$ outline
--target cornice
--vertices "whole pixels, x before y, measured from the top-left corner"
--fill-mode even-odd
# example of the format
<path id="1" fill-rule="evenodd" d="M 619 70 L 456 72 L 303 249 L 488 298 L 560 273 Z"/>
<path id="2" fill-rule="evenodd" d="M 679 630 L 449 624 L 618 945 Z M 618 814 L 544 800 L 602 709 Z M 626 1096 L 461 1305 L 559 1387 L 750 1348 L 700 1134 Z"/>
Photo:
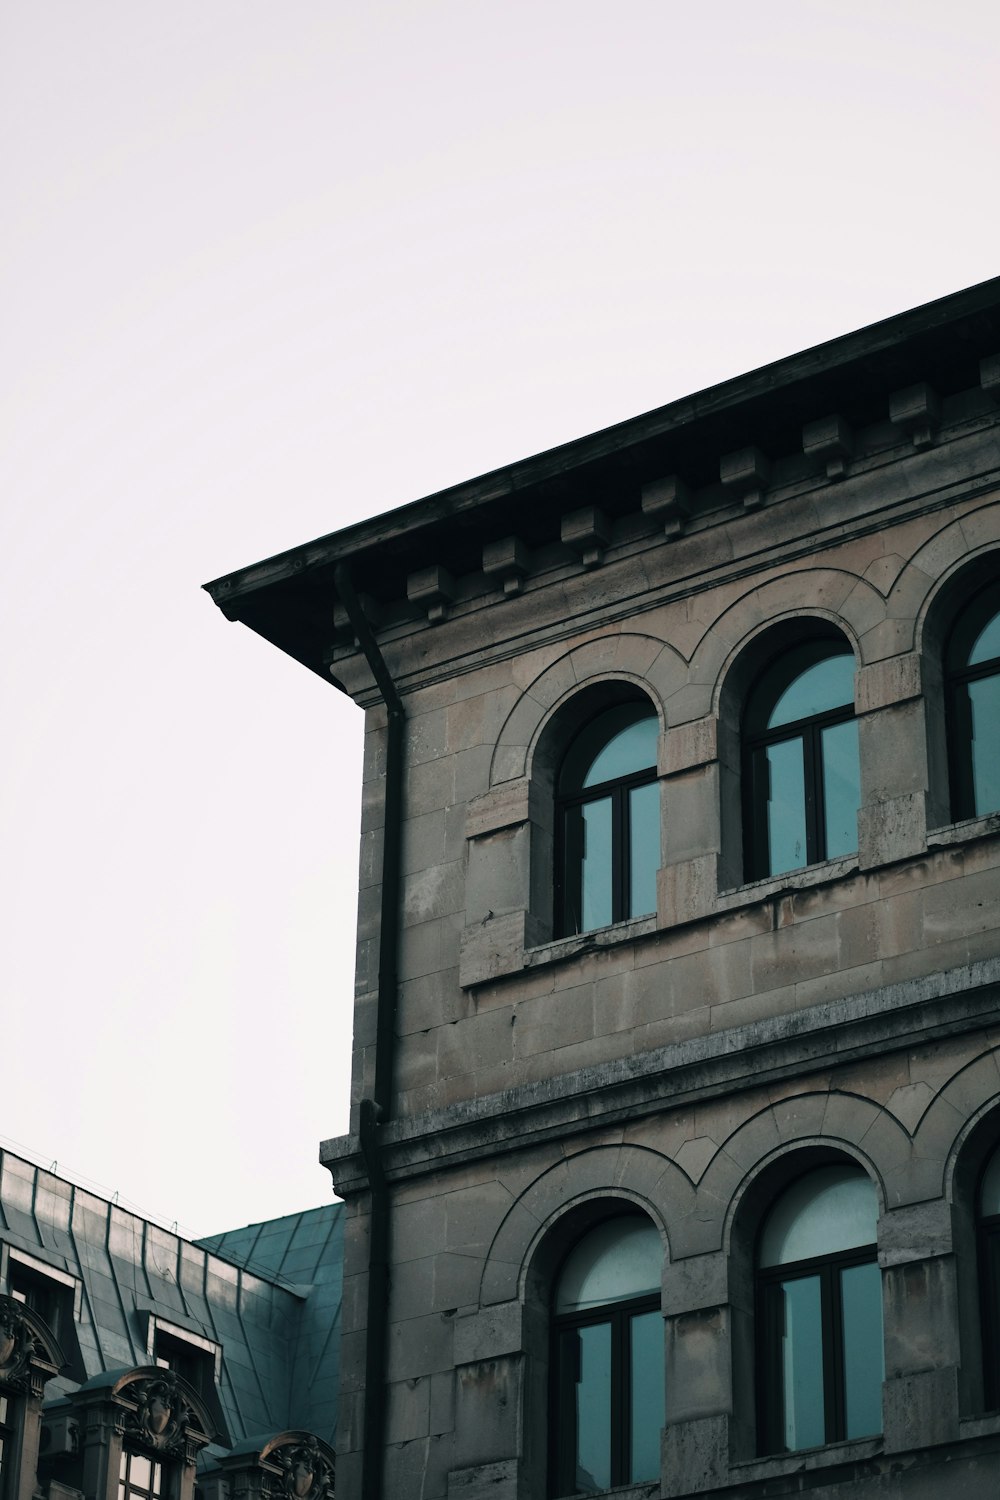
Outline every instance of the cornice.
<path id="1" fill-rule="evenodd" d="M 383 643 L 399 631 L 439 631 L 472 606 L 512 602 L 542 582 L 602 568 L 637 539 L 658 539 L 668 552 L 681 537 L 784 502 L 798 491 L 826 486 L 831 493 L 871 464 L 935 450 L 955 420 L 974 412 L 995 421 L 1000 379 L 1000 284 L 999 278 L 767 366 L 615 426 L 296 548 L 205 585 L 227 617 L 240 620 L 337 686 L 344 686 L 336 657 L 351 654 L 350 634 L 333 585 L 333 565 L 345 562 Z"/>
<path id="2" fill-rule="evenodd" d="M 940 973 L 896 983 L 743 1026 L 690 1039 L 412 1117 L 390 1120 L 379 1129 L 379 1146 L 386 1180 L 400 1182 L 565 1138 L 567 1132 L 604 1128 L 674 1108 L 843 1064 L 874 1053 L 879 1054 L 995 1024 L 1000 993 L 1000 958 L 992 958 Z M 322 1142 L 319 1160 L 331 1171 L 336 1192 L 344 1198 L 368 1189 L 357 1136 L 347 1135 Z"/>

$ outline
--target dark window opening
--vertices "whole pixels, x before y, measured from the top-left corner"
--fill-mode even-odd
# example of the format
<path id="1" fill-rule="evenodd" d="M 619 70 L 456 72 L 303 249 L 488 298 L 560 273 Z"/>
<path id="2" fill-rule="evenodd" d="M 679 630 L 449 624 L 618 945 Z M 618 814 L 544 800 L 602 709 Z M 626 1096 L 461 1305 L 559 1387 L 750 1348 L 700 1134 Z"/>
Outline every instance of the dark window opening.
<path id="1" fill-rule="evenodd" d="M 12 1259 L 8 1263 L 8 1287 L 11 1298 L 26 1306 L 46 1323 L 58 1342 L 66 1344 L 71 1330 L 73 1315 L 73 1294 L 72 1289 Z"/>
<path id="2" fill-rule="evenodd" d="M 154 1363 L 161 1368 L 168 1369 L 183 1379 L 203 1398 L 211 1396 L 214 1386 L 214 1360 L 212 1355 L 161 1329 L 157 1329 L 154 1338 Z"/>

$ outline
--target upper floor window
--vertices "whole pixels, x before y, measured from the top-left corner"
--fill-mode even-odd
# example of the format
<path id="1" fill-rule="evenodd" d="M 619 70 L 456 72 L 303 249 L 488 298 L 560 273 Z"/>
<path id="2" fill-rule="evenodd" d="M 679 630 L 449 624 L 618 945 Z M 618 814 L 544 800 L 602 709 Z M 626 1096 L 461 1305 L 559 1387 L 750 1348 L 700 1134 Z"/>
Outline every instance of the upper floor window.
<path id="1" fill-rule="evenodd" d="M 156 1366 L 170 1370 L 182 1378 L 204 1398 L 211 1393 L 214 1379 L 214 1360 L 212 1354 L 159 1328 L 155 1332 L 153 1359 Z"/>
<path id="2" fill-rule="evenodd" d="M 660 1292 L 663 1253 L 659 1233 L 645 1216 L 630 1213 L 605 1220 L 581 1238 L 567 1256 L 557 1280 L 553 1302 L 552 1404 L 551 1409 L 552 1494 L 562 1496 L 597 1493 L 619 1485 L 660 1479 L 660 1436 L 664 1421 L 664 1352 Z"/>
<path id="3" fill-rule="evenodd" d="M 871 1181 L 861 1169 L 847 1164 L 819 1168 L 798 1179 L 778 1198 L 764 1222 L 758 1246 L 757 1307 L 759 1439 L 762 1453 L 791 1451 L 881 1432 L 881 1388 L 884 1372 L 881 1283 L 876 1257 L 877 1198 Z"/>
<path id="4" fill-rule="evenodd" d="M 978 1203 L 981 1303 L 984 1361 L 984 1385 L 986 1404 L 989 1409 L 1000 1407 L 1000 1147 L 996 1147 L 988 1161 L 980 1183 Z"/>
<path id="5" fill-rule="evenodd" d="M 955 819 L 979 816 L 1000 809 L 1000 756 L 996 753 L 1000 735 L 1000 582 L 993 582 L 976 594 L 958 618 L 949 637 L 946 657 L 952 812 Z"/>
<path id="6" fill-rule="evenodd" d="M 854 716 L 854 656 L 842 637 L 829 635 L 805 640 L 780 655 L 763 672 L 749 695 L 743 717 L 744 837 L 746 879 L 761 879 L 858 850 L 857 812 L 861 800 L 857 726 Z"/>
<path id="7" fill-rule="evenodd" d="M 53 1276 L 42 1273 L 16 1259 L 11 1253 L 8 1264 L 8 1281 L 9 1295 L 16 1301 L 34 1311 L 48 1326 L 58 1340 L 65 1340 L 71 1330 L 73 1315 L 73 1285 L 64 1284 Z"/>
<path id="8" fill-rule="evenodd" d="M 660 860 L 659 792 L 656 777 L 658 719 L 647 699 L 620 702 L 598 714 L 577 733 L 564 756 L 557 783 L 556 920 L 560 936 L 581 933 L 656 911 L 656 875 Z"/>

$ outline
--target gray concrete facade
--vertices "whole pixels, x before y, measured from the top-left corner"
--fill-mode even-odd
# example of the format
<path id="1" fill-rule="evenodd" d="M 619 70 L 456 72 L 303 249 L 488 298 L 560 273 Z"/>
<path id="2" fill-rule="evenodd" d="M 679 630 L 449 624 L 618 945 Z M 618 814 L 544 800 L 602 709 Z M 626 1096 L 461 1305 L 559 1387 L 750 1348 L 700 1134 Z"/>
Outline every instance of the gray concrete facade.
<path id="1" fill-rule="evenodd" d="M 367 715 L 351 1133 L 320 1148 L 347 1208 L 337 1494 L 419 1500 L 542 1500 L 549 1492 L 550 1291 L 562 1256 L 587 1226 L 620 1204 L 640 1207 L 661 1233 L 665 1399 L 660 1480 L 615 1490 L 628 1496 L 816 1494 L 817 1500 L 1000 1494 L 1000 1412 L 987 1409 L 976 1219 L 978 1176 L 1000 1137 L 1000 813 L 954 820 L 942 685 L 944 644 L 962 602 L 1000 571 L 1000 283 L 992 282 L 210 585 L 217 603 L 350 694 Z M 754 1259 L 759 1227 L 777 1193 L 810 1166 L 842 1160 L 859 1164 L 876 1188 L 885 1352 L 881 1435 L 776 1455 L 759 1452 Z M 764 664 L 816 623 L 840 632 L 853 653 L 861 774 L 858 851 L 764 880 L 744 880 L 741 726 L 746 695 Z M 554 777 L 569 736 L 623 688 L 645 694 L 657 713 L 661 857 L 655 914 L 575 936 L 557 936 L 553 907 Z M 388 711 L 361 634 L 333 579 L 333 567 L 350 567 L 381 659 L 403 705 L 396 974 L 385 984 Z M 384 1190 L 389 1225 L 385 1360 L 372 1366 L 371 1212 Z M 366 1139 L 363 1102 L 377 1097 L 377 1048 L 391 1046 L 391 1086 Z M 386 988 L 395 1007 L 386 1043 Z"/>

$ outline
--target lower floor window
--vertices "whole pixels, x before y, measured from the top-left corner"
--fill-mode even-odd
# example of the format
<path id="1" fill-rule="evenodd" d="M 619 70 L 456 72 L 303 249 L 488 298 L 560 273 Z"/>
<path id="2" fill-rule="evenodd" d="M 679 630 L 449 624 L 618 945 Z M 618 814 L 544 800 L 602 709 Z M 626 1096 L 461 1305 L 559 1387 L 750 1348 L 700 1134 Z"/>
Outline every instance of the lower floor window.
<path id="1" fill-rule="evenodd" d="M 158 1460 L 140 1453 L 123 1450 L 120 1463 L 118 1493 L 118 1500 L 160 1500 L 168 1493 L 164 1481 L 163 1464 Z"/>
<path id="2" fill-rule="evenodd" d="M 13 1448 L 15 1437 L 13 1426 L 14 1414 L 10 1398 L 0 1390 L 0 1500 L 8 1494 L 7 1476 L 13 1462 L 14 1455 Z"/>
<path id="3" fill-rule="evenodd" d="M 640 1215 L 629 1215 L 604 1221 L 580 1240 L 567 1258 L 557 1283 L 553 1329 L 553 1381 L 552 1412 L 553 1494 L 563 1496 L 597 1493 L 622 1484 L 660 1478 L 660 1436 L 664 1418 L 664 1346 L 659 1293 L 662 1259 L 660 1236 L 651 1222 Z"/>
<path id="4" fill-rule="evenodd" d="M 758 1379 L 762 1452 L 791 1451 L 880 1433 L 882 1427 L 881 1394 L 884 1371 L 881 1281 L 875 1246 L 877 1199 L 869 1178 L 857 1167 L 833 1166 L 812 1171 L 792 1185 L 776 1202 L 763 1228 L 758 1261 Z"/>

